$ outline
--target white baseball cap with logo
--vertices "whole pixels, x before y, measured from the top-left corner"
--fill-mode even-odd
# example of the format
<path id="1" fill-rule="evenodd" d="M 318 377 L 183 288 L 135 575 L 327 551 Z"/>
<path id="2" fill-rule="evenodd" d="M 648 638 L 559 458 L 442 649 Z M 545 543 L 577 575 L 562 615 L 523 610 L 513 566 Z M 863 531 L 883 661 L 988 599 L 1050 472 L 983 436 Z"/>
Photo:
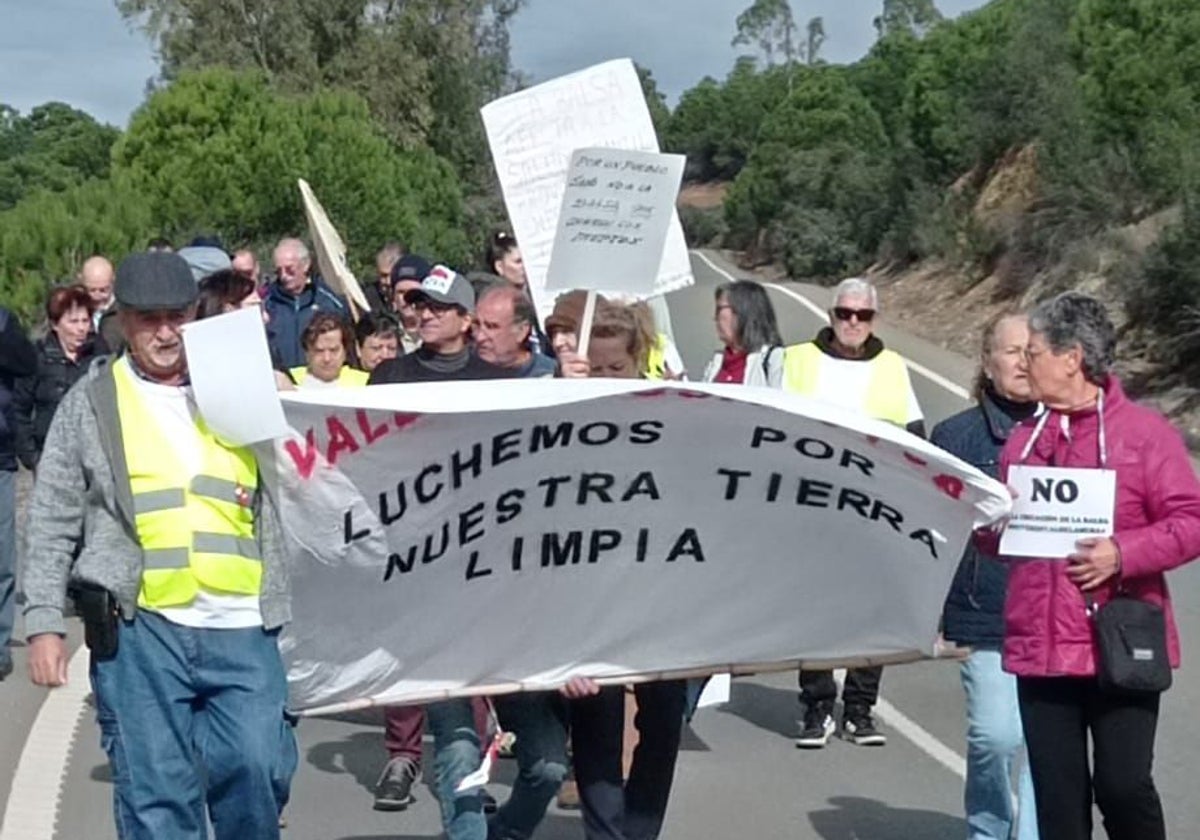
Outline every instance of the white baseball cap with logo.
<path id="1" fill-rule="evenodd" d="M 421 286 L 406 293 L 405 300 L 411 305 L 423 299 L 446 305 L 453 305 L 468 313 L 473 313 L 475 308 L 475 295 L 473 287 L 462 275 L 450 268 L 440 264 L 434 266 L 422 281 Z"/>

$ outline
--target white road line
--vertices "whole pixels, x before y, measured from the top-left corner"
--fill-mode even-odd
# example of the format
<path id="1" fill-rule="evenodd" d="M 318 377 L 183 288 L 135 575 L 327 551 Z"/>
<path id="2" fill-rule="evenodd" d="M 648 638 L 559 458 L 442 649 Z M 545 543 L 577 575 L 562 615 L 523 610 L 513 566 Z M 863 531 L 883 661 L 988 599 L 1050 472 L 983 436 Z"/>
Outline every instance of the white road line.
<path id="1" fill-rule="evenodd" d="M 926 754 L 965 781 L 966 767 L 965 759 L 931 733 L 880 696 L 874 709 L 881 721 L 901 734 Z M 966 390 L 924 367 L 906 359 L 908 367 L 954 394 L 968 400 L 970 396 Z M 776 283 L 764 283 L 765 286 L 786 295 L 807 308 L 828 323 L 827 313 L 811 301 L 794 291 Z M 732 282 L 735 278 L 715 264 L 701 251 L 692 251 L 713 270 Z M 838 673 L 839 683 L 842 674 Z"/>
<path id="2" fill-rule="evenodd" d="M 971 396 L 968 390 L 924 366 L 905 357 L 905 362 L 911 370 L 960 398 L 969 401 Z M 763 283 L 764 286 L 787 296 L 799 303 L 808 309 L 815 315 L 828 323 L 828 315 L 826 311 L 799 293 L 782 285 L 775 283 Z M 692 251 L 713 270 L 732 281 L 734 277 L 719 267 L 706 255 L 699 251 Z"/>
<path id="3" fill-rule="evenodd" d="M 49 840 L 54 837 L 63 782 L 78 725 L 86 706 L 85 700 L 90 688 L 88 676 L 89 657 L 87 649 L 81 646 L 69 661 L 67 685 L 50 691 L 42 705 L 29 732 L 15 771 L 3 818 L 0 822 L 0 840 Z"/>

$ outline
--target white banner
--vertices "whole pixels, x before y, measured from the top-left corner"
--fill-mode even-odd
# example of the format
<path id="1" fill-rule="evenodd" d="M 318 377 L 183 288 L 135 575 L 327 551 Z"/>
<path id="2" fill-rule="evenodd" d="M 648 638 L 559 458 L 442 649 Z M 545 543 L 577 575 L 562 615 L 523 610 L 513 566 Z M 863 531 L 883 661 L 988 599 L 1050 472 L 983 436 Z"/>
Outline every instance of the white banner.
<path id="1" fill-rule="evenodd" d="M 583 147 L 600 147 L 659 152 L 658 142 L 637 74 L 630 59 L 618 59 L 567 75 L 493 101 L 482 109 L 482 116 L 513 231 L 521 247 L 529 283 L 541 314 L 548 314 L 554 297 L 546 293 L 546 279 L 572 152 Z M 664 294 L 694 283 L 685 240 L 677 213 L 672 212 L 671 224 L 654 287 L 654 294 Z"/>
<path id="2" fill-rule="evenodd" d="M 746 672 L 785 662 L 895 661 L 929 655 L 943 600 L 971 529 L 1007 513 L 1011 497 L 1001 484 L 904 431 L 792 395 L 746 387 L 609 380 L 522 380 L 376 387 L 283 396 L 291 433 L 262 458 L 270 492 L 278 494 L 292 556 L 293 619 L 280 641 L 289 670 L 292 707 L 309 713 L 457 695 L 555 687 L 575 675 L 615 679 L 706 670 Z"/>

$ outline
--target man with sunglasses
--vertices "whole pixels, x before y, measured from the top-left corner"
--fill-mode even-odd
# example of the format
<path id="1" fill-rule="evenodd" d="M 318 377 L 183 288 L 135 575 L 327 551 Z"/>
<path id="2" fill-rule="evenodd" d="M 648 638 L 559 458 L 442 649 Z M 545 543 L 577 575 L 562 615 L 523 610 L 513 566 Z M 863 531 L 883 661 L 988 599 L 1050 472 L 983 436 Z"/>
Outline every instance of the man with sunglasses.
<path id="1" fill-rule="evenodd" d="M 471 349 L 470 334 L 475 308 L 475 293 L 469 282 L 462 275 L 443 265 L 435 265 L 417 288 L 412 289 L 405 294 L 405 300 L 416 311 L 421 347 L 411 353 L 382 362 L 372 373 L 369 384 L 505 378 L 512 376 L 508 370 L 481 360 Z"/>
<path id="2" fill-rule="evenodd" d="M 872 333 L 878 309 L 878 296 L 874 285 L 859 277 L 843 280 L 835 289 L 829 327 L 823 327 L 813 341 L 786 348 L 784 359 L 784 389 L 892 423 L 924 438 L 925 432 L 923 416 L 909 379 L 906 365 L 901 355 L 885 348 L 882 341 Z M 882 667 L 849 669 L 843 691 L 843 737 L 861 746 L 883 746 L 887 737 L 875 727 L 871 711 L 878 698 Z M 831 671 L 800 671 L 801 700 L 806 709 L 801 733 L 796 742 L 798 748 L 815 749 L 824 747 L 836 728 L 832 715 L 838 690 Z"/>

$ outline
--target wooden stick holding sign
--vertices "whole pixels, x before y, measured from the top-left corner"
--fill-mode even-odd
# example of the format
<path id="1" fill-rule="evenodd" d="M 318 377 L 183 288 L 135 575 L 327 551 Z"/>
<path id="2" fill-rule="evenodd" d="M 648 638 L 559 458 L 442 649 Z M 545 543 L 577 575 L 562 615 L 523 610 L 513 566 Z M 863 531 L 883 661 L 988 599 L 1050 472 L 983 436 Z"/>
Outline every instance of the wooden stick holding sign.
<path id="1" fill-rule="evenodd" d="M 590 337 L 594 320 L 597 297 L 597 292 L 589 289 L 587 296 L 577 338 L 577 354 L 586 359 L 590 343 Z"/>

